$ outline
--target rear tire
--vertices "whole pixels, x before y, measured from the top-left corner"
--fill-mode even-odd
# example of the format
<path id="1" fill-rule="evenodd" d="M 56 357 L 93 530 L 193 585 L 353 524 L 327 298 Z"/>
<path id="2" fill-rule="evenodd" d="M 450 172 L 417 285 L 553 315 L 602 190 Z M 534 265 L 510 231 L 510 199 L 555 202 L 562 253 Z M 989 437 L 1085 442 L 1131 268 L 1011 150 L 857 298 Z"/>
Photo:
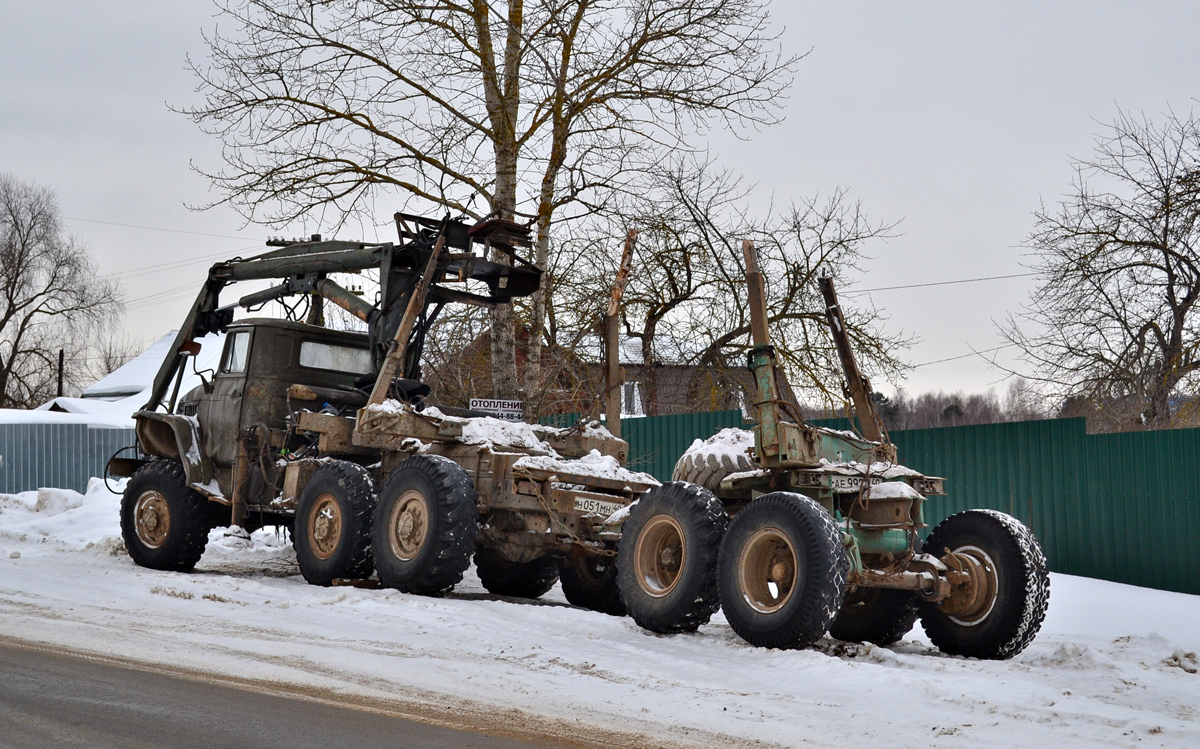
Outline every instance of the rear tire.
<path id="1" fill-rule="evenodd" d="M 179 461 L 168 459 L 158 459 L 141 466 L 130 479 L 123 493 L 121 504 L 121 528 L 125 546 L 132 560 L 138 565 L 157 570 L 186 572 L 192 570 L 203 555 L 213 515 L 208 499 L 188 486 L 184 469 Z"/>
<path id="2" fill-rule="evenodd" d="M 717 559 L 722 539 L 729 522 L 727 513 L 718 499 L 708 490 L 689 483 L 671 482 L 652 489 L 637 500 L 623 526 L 616 566 L 619 591 L 630 615 L 643 628 L 662 634 L 694 631 L 709 620 L 719 606 L 717 586 Z"/>
<path id="3" fill-rule="evenodd" d="M 720 554 L 720 593 L 726 618 L 737 634 L 752 645 L 774 648 L 803 648 L 812 645 L 826 632 L 842 605 L 849 566 L 840 531 L 831 516 L 813 500 L 795 493 L 776 492 L 755 498 L 732 521 Z"/>
<path id="4" fill-rule="evenodd" d="M 375 513 L 372 535 L 372 547 L 379 578 L 383 585 L 408 593 L 427 595 L 441 595 L 449 591 L 460 581 L 469 565 L 479 529 L 477 498 L 471 479 L 460 465 L 442 456 L 416 455 L 399 464 L 384 483 Z"/>
<path id="5" fill-rule="evenodd" d="M 970 510 L 952 515 L 937 526 L 925 542 L 926 552 L 942 556 L 947 549 L 973 560 L 970 566 L 973 576 L 980 580 L 981 593 L 976 596 L 957 594 L 939 603 L 920 602 L 919 613 L 923 627 L 933 644 L 945 653 L 984 659 L 1008 659 L 1020 653 L 1035 637 L 1043 621 L 1049 600 L 1049 580 L 1045 557 L 1040 545 L 1030 530 L 1011 515 L 991 510 Z"/>
<path id="6" fill-rule="evenodd" d="M 336 579 L 366 579 L 374 571 L 370 544 L 372 520 L 376 502 L 376 482 L 363 466 L 345 461 L 332 461 L 317 468 L 302 490 L 298 499 L 294 523 L 293 543 L 301 573 L 310 584 L 328 586 Z"/>
<path id="7" fill-rule="evenodd" d="M 918 617 L 916 596 L 911 591 L 860 587 L 845 594 L 841 610 L 829 628 L 829 634 L 834 638 L 850 642 L 868 642 L 883 646 L 893 645 L 913 628 Z"/>
<path id="8" fill-rule="evenodd" d="M 573 605 L 606 614 L 620 617 L 626 615 L 627 609 L 622 599 L 617 581 L 617 571 L 615 556 L 579 556 L 564 560 L 560 567 L 560 580 L 562 589 L 567 601 Z"/>
<path id="9" fill-rule="evenodd" d="M 829 629 L 829 636 L 848 642 L 868 642 L 887 647 L 897 642 L 910 632 L 918 619 L 917 596 L 910 591 L 890 589 L 858 587 L 845 593 L 841 610 Z M 919 552 L 923 549 L 919 539 L 914 551 Z"/>
<path id="10" fill-rule="evenodd" d="M 483 548 L 476 551 L 474 561 L 480 581 L 486 590 L 495 595 L 535 599 L 540 598 L 552 588 L 559 578 L 559 564 L 557 558 L 545 556 L 524 563 L 508 561 L 491 549 Z"/>

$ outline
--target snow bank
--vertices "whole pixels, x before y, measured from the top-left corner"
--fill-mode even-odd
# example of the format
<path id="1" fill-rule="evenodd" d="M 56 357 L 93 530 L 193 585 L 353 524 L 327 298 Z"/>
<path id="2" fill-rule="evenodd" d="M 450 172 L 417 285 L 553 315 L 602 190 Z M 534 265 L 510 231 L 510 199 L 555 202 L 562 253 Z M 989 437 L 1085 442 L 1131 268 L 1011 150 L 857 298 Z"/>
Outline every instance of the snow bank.
<path id="1" fill-rule="evenodd" d="M 45 488 L 13 495 L 0 494 L 0 540 L 5 538 L 51 545 L 57 549 L 75 550 L 100 546 L 111 549 L 121 546 L 119 519 L 120 496 L 109 492 L 101 478 L 91 478 L 85 495 L 71 490 Z M 114 482 L 114 488 L 123 488 L 124 480 Z"/>

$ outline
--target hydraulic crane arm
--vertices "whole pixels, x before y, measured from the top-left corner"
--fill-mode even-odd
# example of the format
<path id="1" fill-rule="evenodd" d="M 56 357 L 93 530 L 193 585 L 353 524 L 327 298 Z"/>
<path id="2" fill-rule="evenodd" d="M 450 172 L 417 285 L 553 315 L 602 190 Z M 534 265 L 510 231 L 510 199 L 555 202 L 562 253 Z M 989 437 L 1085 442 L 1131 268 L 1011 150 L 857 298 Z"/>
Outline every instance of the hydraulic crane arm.
<path id="1" fill-rule="evenodd" d="M 527 228 L 508 221 L 493 220 L 472 226 L 445 218 L 440 221 L 399 213 L 395 216 L 401 243 L 371 243 L 321 240 L 319 234 L 304 242 L 268 242 L 276 248 L 253 257 L 214 264 L 154 380 L 150 399 L 142 410 L 153 411 L 161 405 L 173 380 L 179 382 L 186 356 L 193 352 L 192 341 L 209 333 L 223 332 L 232 321 L 236 306 L 247 308 L 296 294 L 314 294 L 341 307 L 367 323 L 376 374 L 386 367 L 389 375 L 402 365 L 401 376 L 417 379 L 425 330 L 446 302 L 491 306 L 534 293 L 540 287 L 542 271 L 516 253 L 517 247 L 529 247 Z M 379 298 L 373 305 L 328 278 L 329 273 L 354 273 L 369 269 L 379 270 Z M 236 303 L 221 307 L 219 298 L 225 287 L 236 282 L 280 278 L 280 284 L 241 297 Z M 477 281 L 488 287 L 486 294 L 448 288 L 438 283 Z M 487 260 L 487 250 L 497 250 L 512 259 L 511 264 Z M 399 348 L 403 362 L 388 355 Z M 472 250 L 480 244 L 484 250 L 482 258 Z"/>
<path id="2" fill-rule="evenodd" d="M 753 243 L 747 240 L 743 245 L 748 291 L 752 346 L 749 355 L 749 365 L 754 377 L 756 397 L 753 404 L 757 407 L 759 423 L 754 429 L 756 458 L 762 467 L 817 467 L 822 459 L 832 462 L 855 461 L 869 464 L 878 461 L 895 462 L 895 447 L 889 443 L 868 398 L 867 403 L 881 439 L 858 439 L 847 434 L 785 419 L 781 405 L 777 378 L 781 376 L 775 350 L 770 340 L 764 278 L 758 266 Z M 839 353 L 846 349 L 842 361 L 848 379 L 856 373 L 859 389 L 865 388 L 865 379 L 858 372 L 848 339 L 844 337 L 844 323 L 836 306 L 837 321 L 843 332 L 843 339 L 838 343 Z M 822 279 L 823 290 L 828 279 Z M 832 293 L 832 281 L 827 286 Z"/>

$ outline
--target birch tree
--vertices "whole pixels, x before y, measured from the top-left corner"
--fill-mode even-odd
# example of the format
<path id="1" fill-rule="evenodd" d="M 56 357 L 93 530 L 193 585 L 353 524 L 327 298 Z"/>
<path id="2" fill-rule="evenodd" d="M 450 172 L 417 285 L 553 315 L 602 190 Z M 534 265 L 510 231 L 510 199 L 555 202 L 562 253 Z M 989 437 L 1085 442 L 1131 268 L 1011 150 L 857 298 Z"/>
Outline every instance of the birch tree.
<path id="1" fill-rule="evenodd" d="M 204 102 L 181 110 L 224 144 L 224 167 L 206 172 L 226 202 L 256 220 L 280 225 L 301 216 L 330 214 L 338 222 L 354 212 L 368 212 L 378 197 L 397 195 L 476 218 L 490 216 L 527 221 L 536 228 L 536 263 L 549 266 L 551 228 L 564 210 L 587 211 L 624 184 L 627 175 L 669 149 L 685 146 L 688 134 L 715 125 L 756 125 L 772 123 L 797 59 L 780 53 L 763 0 L 218 0 L 218 26 L 207 38 L 209 59 L 192 64 Z M 493 312 L 493 387 L 498 397 L 518 396 L 511 310 L 506 304 Z M 533 298 L 530 381 L 538 379 L 546 293 Z"/>

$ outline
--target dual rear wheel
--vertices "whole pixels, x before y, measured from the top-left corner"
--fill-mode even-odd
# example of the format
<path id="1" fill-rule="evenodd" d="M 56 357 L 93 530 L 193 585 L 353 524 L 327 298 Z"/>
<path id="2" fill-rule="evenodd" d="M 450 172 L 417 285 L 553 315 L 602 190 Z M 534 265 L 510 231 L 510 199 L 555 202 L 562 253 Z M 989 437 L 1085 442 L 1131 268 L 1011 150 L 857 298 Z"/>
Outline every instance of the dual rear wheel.
<path id="1" fill-rule="evenodd" d="M 971 580 L 942 602 L 925 602 L 909 591 L 859 587 L 847 591 L 849 564 L 841 530 L 822 506 L 796 493 L 778 492 L 757 497 L 729 522 L 709 491 L 689 484 L 669 483 L 638 500 L 624 527 L 617 564 L 621 593 L 635 621 L 654 632 L 690 632 L 709 619 L 719 604 L 734 631 L 752 645 L 775 648 L 810 647 L 826 632 L 838 639 L 889 645 L 904 637 L 919 617 L 930 640 L 946 654 L 989 659 L 1011 659 L 1033 640 L 1046 613 L 1049 583 L 1044 555 L 1034 535 L 1013 517 L 991 510 L 972 510 L 946 518 L 930 535 L 925 547 Z"/>
<path id="2" fill-rule="evenodd" d="M 346 461 L 331 461 L 317 468 L 298 498 L 293 538 L 302 575 L 312 584 L 331 585 L 335 579 L 365 579 L 376 571 L 382 584 L 411 594 L 440 595 L 454 588 L 469 564 L 478 530 L 478 512 L 473 484 L 461 466 L 440 456 L 414 456 L 398 465 L 379 489 L 367 469 Z"/>

